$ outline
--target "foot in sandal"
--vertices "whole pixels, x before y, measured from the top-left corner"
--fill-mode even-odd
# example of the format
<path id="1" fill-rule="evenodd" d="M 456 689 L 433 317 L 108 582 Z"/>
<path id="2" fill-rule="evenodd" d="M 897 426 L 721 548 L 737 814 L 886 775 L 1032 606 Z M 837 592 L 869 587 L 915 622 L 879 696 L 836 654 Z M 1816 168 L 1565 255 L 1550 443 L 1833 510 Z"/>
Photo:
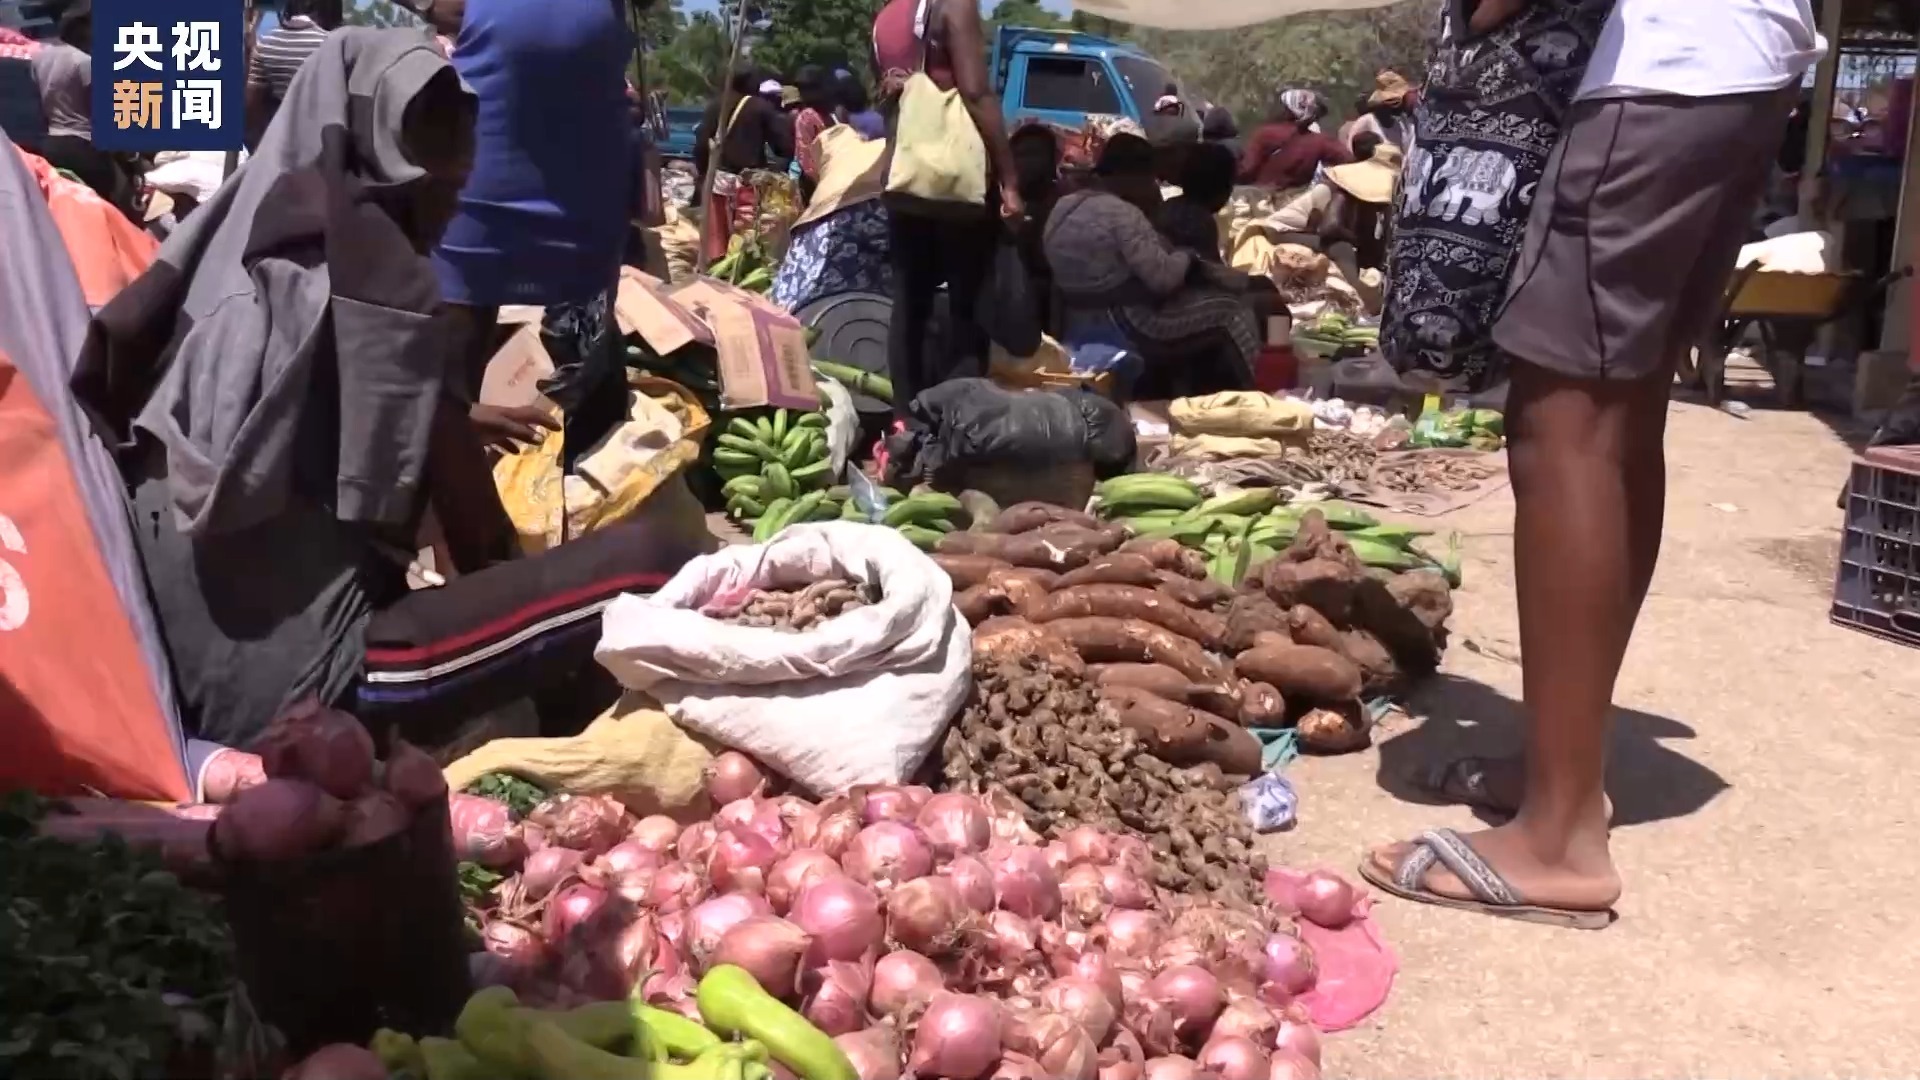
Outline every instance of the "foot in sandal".
<path id="1" fill-rule="evenodd" d="M 1358 870 L 1369 883 L 1404 900 L 1577 929 L 1602 929 L 1612 922 L 1611 908 L 1621 895 L 1621 882 L 1608 852 L 1604 827 L 1595 837 L 1587 830 L 1536 829 L 1520 821 L 1467 835 L 1443 828 L 1425 833 L 1412 841 L 1379 847 L 1365 855 Z M 1573 835 L 1571 843 L 1560 843 L 1557 837 Z"/>

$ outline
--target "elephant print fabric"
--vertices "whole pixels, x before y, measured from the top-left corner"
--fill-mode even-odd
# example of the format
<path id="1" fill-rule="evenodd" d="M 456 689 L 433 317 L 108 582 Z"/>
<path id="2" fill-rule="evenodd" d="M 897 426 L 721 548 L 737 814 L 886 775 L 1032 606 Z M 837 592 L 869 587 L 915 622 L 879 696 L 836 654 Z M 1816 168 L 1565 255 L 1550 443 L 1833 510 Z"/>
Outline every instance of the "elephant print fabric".
<path id="1" fill-rule="evenodd" d="M 1415 118 L 1417 140 L 1406 156 L 1389 263 L 1389 288 L 1383 314 L 1381 348 L 1411 388 L 1473 394 L 1500 384 L 1506 378 L 1505 362 L 1490 339 L 1522 241 L 1535 190 L 1560 132 L 1561 121 L 1577 88 L 1613 0 L 1537 0 L 1508 22 L 1479 37 L 1468 32 L 1465 0 L 1444 0 L 1439 31 Z"/>

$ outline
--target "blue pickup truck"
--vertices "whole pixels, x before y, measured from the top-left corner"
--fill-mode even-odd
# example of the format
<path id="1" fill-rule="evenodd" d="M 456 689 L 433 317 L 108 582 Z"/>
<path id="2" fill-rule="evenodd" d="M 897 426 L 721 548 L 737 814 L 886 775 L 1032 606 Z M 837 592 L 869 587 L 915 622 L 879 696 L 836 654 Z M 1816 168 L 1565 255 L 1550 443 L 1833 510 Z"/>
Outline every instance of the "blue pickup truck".
<path id="1" fill-rule="evenodd" d="M 1091 115 L 1118 115 L 1134 121 L 1152 133 L 1166 118 L 1154 116 L 1154 102 L 1171 92 L 1186 102 L 1189 117 L 1198 112 L 1182 85 L 1160 62 L 1130 46 L 1083 32 L 1000 26 L 990 46 L 989 68 L 1009 126 L 1032 119 L 1079 130 Z M 673 106 L 664 109 L 666 132 L 661 151 L 667 158 L 692 158 L 695 130 L 703 113 L 700 108 Z"/>

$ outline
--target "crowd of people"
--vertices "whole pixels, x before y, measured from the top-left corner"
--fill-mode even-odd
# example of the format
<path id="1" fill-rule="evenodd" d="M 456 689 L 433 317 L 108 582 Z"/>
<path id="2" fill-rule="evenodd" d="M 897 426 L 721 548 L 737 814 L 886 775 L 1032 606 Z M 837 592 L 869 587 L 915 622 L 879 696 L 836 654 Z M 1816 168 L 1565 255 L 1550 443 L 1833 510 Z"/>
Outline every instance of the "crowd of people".
<path id="1" fill-rule="evenodd" d="M 1072 348 L 1101 345 L 1143 357 L 1139 397 L 1250 386 L 1275 302 L 1271 281 L 1224 265 L 1218 217 L 1242 184 L 1266 190 L 1280 238 L 1322 251 L 1347 274 L 1386 269 L 1382 349 L 1408 387 L 1505 397 L 1516 505 L 1516 568 L 1528 716 L 1524 758 L 1441 763 L 1435 789 L 1513 815 L 1511 823 L 1467 836 L 1440 829 L 1369 854 L 1362 868 L 1379 887 L 1412 900 L 1579 926 L 1599 925 L 1622 889 L 1608 846 L 1604 767 L 1608 702 L 1661 545 L 1666 408 L 1676 359 L 1700 338 L 1759 199 L 1804 73 L 1823 50 L 1806 0 L 1487 0 L 1443 11 L 1439 44 L 1420 90 L 1390 71 L 1336 130 L 1319 94 L 1283 87 L 1245 138 L 1225 109 L 1194 105 L 1191 135 L 1170 142 L 1123 123 L 1075 134 L 1007 122 L 994 91 L 978 5 L 968 0 L 889 0 L 875 17 L 872 96 L 847 64 L 801 69 L 790 83 L 743 67 L 709 106 L 697 139 L 710 255 L 724 249 L 756 172 L 791 176 L 802 206 L 773 295 L 792 308 L 837 289 L 891 296 L 890 372 L 902 416 L 919 390 L 986 370 L 990 334 L 981 307 L 1007 247 L 1018 251 L 1032 317 Z M 627 71 L 635 42 L 609 0 L 417 0 L 436 32 L 339 28 L 339 0 L 308 0 L 256 49 L 246 85 L 252 160 L 174 229 L 151 266 L 93 316 L 71 385 L 113 449 L 187 730 L 227 744 L 246 744 L 291 701 L 314 694 L 428 742 L 502 702 L 590 681 L 597 610 L 617 593 L 655 586 L 692 551 L 687 539 L 620 525 L 533 557 L 518 556 L 485 449 L 562 433 L 572 455 L 622 418 L 627 401 L 612 299 L 634 223 L 657 211 Z M 87 0 L 70 0 L 56 41 L 32 61 L 50 126 L 43 154 L 128 215 L 139 212 L 88 128 Z M 497 347 L 501 306 L 542 306 L 557 414 L 477 404 L 480 371 Z M 403 568 L 429 518 L 446 542 L 452 581 L 409 592 Z M 900 176 L 899 156 L 933 143 L 959 148 L 934 184 Z"/>

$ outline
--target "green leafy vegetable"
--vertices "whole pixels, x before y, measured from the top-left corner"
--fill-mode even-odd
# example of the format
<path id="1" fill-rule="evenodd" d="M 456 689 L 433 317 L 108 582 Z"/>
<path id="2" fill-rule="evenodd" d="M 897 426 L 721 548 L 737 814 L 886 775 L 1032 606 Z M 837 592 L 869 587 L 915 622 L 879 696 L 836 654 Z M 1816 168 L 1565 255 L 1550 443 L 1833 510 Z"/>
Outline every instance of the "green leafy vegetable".
<path id="1" fill-rule="evenodd" d="M 465 793 L 495 799 L 505 803 L 512 812 L 516 819 L 523 818 L 548 797 L 547 792 L 539 786 L 519 777 L 503 773 L 490 773 L 482 776 L 466 787 Z"/>
<path id="2" fill-rule="evenodd" d="M 136 850 L 110 835 L 97 844 L 77 845 L 41 836 L 35 828 L 47 805 L 29 793 L 0 796 L 0 1075 L 18 1080 L 144 1080 L 178 1074 L 183 1055 L 212 1055 L 212 1041 L 227 1010 L 233 982 L 231 936 L 214 898 L 185 887 L 152 853 Z"/>

